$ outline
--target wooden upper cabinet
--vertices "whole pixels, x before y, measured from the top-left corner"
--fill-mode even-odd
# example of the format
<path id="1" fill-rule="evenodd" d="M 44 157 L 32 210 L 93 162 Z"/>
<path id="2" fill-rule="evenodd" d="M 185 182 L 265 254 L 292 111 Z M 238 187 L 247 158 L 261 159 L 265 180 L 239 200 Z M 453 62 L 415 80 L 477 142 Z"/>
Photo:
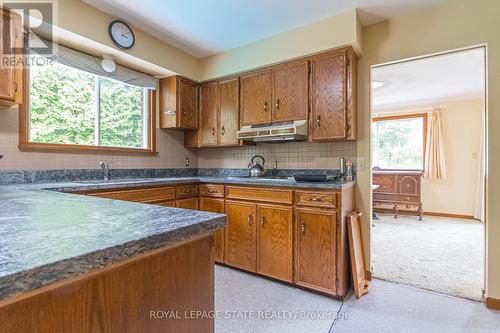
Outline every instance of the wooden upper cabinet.
<path id="1" fill-rule="evenodd" d="M 336 294 L 336 252 L 335 248 L 336 220 L 336 212 L 325 210 L 298 208 L 296 214 L 296 227 L 295 280 L 296 284 L 324 292 L 330 294 Z"/>
<path id="2" fill-rule="evenodd" d="M 257 273 L 265 275 L 288 282 L 293 282 L 293 207 L 274 205 L 259 205 L 257 207 L 257 228 L 258 232 L 257 253 Z"/>
<path id="3" fill-rule="evenodd" d="M 210 198 L 201 197 L 200 202 L 200 210 L 215 213 L 219 213 L 224 214 L 224 199 L 220 199 Z M 215 230 L 214 245 L 215 254 L 214 256 L 216 262 L 223 263 L 224 261 L 224 246 L 225 232 L 225 228 Z"/>
<path id="4" fill-rule="evenodd" d="M 357 136 L 357 57 L 353 49 L 350 47 L 346 49 L 337 50 L 315 56 L 311 58 L 310 63 L 311 72 L 310 79 L 310 101 L 311 105 L 310 122 L 311 137 L 313 141 L 355 140 Z"/>
<path id="5" fill-rule="evenodd" d="M 226 201 L 226 211 L 228 223 L 226 227 L 225 252 L 225 260 L 226 264 L 239 268 L 255 272 L 256 268 L 256 205 L 252 203 L 233 201 Z"/>
<path id="6" fill-rule="evenodd" d="M 198 132 L 201 147 L 208 146 L 216 146 L 218 138 L 217 134 L 219 125 L 218 124 L 219 100 L 219 87 L 218 82 L 212 82 L 208 83 L 205 83 L 200 86 L 200 119 L 199 134 Z"/>
<path id="7" fill-rule="evenodd" d="M 308 115 L 308 61 L 302 61 L 289 64 L 273 70 L 273 103 L 272 122 L 286 121 L 307 119 Z"/>
<path id="8" fill-rule="evenodd" d="M 219 106 L 219 128 L 218 132 L 219 138 L 218 142 L 219 146 L 235 146 L 239 144 L 239 140 L 237 138 L 237 132 L 239 129 L 239 78 L 233 78 L 219 82 L 219 95 L 220 99 Z"/>
<path id="9" fill-rule="evenodd" d="M 5 102 L 9 104 L 21 104 L 23 95 L 23 72 L 22 63 L 19 62 L 19 58 L 24 56 L 20 54 L 14 54 L 12 51 L 13 48 L 22 48 L 24 44 L 24 36 L 22 30 L 21 20 L 20 16 L 3 9 L 0 9 L 0 31 L 1 35 L 0 46 L 0 55 L 2 59 L 14 59 L 12 66 L 5 66 L 3 63 L 0 67 L 0 102 Z"/>
<path id="10" fill-rule="evenodd" d="M 250 125 L 271 123 L 272 119 L 271 117 L 272 109 L 272 71 L 262 71 L 241 76 L 241 108 L 240 113 L 241 121 L 241 125 Z"/>
<path id="11" fill-rule="evenodd" d="M 198 84 L 194 82 L 178 76 L 172 76 L 161 80 L 159 85 L 160 97 L 160 128 L 196 129 L 198 129 Z"/>
<path id="12" fill-rule="evenodd" d="M 311 120 L 312 140 L 320 140 L 347 139 L 347 128 L 346 124 L 347 114 L 347 77 L 346 73 L 347 61 L 347 54 L 344 49 L 343 51 L 336 51 L 316 57 L 311 62 Z"/>

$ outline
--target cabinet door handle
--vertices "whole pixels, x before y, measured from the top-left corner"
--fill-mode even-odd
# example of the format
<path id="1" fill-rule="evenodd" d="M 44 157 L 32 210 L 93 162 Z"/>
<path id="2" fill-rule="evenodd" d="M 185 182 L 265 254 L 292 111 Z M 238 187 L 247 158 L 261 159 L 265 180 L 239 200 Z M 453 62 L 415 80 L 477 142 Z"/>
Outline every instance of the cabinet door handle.
<path id="1" fill-rule="evenodd" d="M 17 92 L 18 92 L 18 84 L 16 80 L 14 83 L 14 91 Z"/>
<path id="2" fill-rule="evenodd" d="M 280 106 L 280 99 L 278 98 L 276 102 L 276 109 L 279 110 Z"/>
<path id="3" fill-rule="evenodd" d="M 317 124 L 317 127 L 320 127 L 321 115 L 318 115 L 316 120 Z"/>
<path id="4" fill-rule="evenodd" d="M 305 234 L 305 226 L 306 226 L 304 221 L 302 221 L 301 224 L 301 233 L 304 234 Z"/>
<path id="5" fill-rule="evenodd" d="M 216 190 L 210 189 L 207 191 L 210 193 L 216 193 Z"/>
<path id="6" fill-rule="evenodd" d="M 264 110 L 265 111 L 267 112 L 268 104 L 267 100 L 265 103 L 264 101 L 264 108 L 263 106 Z"/>
<path id="7" fill-rule="evenodd" d="M 322 201 L 322 198 L 315 197 L 311 197 L 310 196 L 309 201 L 320 202 Z"/>
<path id="8" fill-rule="evenodd" d="M 215 136 L 216 132 L 215 128 L 212 128 L 211 133 L 214 137 Z"/>
<path id="9" fill-rule="evenodd" d="M 225 128 L 223 125 L 221 128 L 221 135 L 225 135 Z"/>
<path id="10" fill-rule="evenodd" d="M 253 215 L 252 217 L 251 213 L 249 216 L 248 214 L 248 223 L 250 227 L 252 224 Z"/>
<path id="11" fill-rule="evenodd" d="M 261 227 L 264 227 L 265 221 L 265 217 L 261 217 Z"/>

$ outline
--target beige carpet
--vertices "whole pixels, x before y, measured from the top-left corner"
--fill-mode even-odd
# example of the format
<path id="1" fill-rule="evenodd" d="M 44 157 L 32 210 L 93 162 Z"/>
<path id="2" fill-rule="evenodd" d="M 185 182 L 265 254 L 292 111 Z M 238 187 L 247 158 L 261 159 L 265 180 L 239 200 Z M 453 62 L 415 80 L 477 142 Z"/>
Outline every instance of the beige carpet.
<path id="1" fill-rule="evenodd" d="M 416 217 L 404 216 L 394 219 L 392 215 L 384 214 L 379 214 L 380 220 L 373 220 L 373 262 L 374 276 L 381 279 L 464 298 L 475 300 L 482 300 L 481 290 L 484 286 L 484 223 L 472 220 L 451 219 L 425 216 L 423 222 L 418 222 Z"/>

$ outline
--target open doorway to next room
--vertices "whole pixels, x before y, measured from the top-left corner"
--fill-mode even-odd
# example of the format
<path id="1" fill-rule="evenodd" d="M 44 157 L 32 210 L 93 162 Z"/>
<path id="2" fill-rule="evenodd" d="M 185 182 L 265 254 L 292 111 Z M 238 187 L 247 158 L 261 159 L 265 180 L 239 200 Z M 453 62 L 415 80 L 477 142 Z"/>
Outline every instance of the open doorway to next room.
<path id="1" fill-rule="evenodd" d="M 468 299 L 481 300 L 484 281 L 485 228 L 484 223 L 485 179 L 485 47 L 468 49 L 372 67 L 372 155 L 371 159 L 373 202 L 372 243 L 372 264 L 374 277 Z"/>

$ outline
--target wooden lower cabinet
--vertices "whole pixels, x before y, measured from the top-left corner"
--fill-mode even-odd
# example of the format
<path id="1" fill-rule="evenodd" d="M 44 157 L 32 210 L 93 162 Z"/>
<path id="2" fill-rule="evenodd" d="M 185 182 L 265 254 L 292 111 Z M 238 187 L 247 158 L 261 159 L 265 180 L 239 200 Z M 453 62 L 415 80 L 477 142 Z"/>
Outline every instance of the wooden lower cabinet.
<path id="1" fill-rule="evenodd" d="M 293 282 L 293 207 L 274 205 L 265 205 L 257 204 L 257 219 L 258 223 L 257 232 L 257 273 L 268 276 L 288 282 Z"/>
<path id="2" fill-rule="evenodd" d="M 198 210 L 199 208 L 199 203 L 198 198 L 189 198 L 187 199 L 183 199 L 177 200 L 176 205 L 177 208 L 182 208 L 187 209 Z"/>
<path id="3" fill-rule="evenodd" d="M 295 283 L 301 286 L 313 289 L 336 296 L 336 259 L 335 255 L 336 251 L 335 240 L 337 215 L 336 211 L 322 210 L 307 208 L 297 208 L 296 213 L 296 228 L 295 232 L 296 238 L 295 261 Z"/>
<path id="4" fill-rule="evenodd" d="M 223 214 L 225 211 L 224 203 L 224 199 L 207 198 L 203 197 L 200 200 L 200 210 L 215 213 L 219 213 Z M 214 243 L 215 261 L 220 263 L 224 263 L 224 246 L 225 232 L 225 228 L 221 228 L 215 232 Z"/>
<path id="5" fill-rule="evenodd" d="M 252 203 L 227 200 L 226 203 L 226 212 L 228 223 L 226 228 L 225 247 L 225 263 L 238 268 L 255 272 L 256 268 L 256 225 L 255 221 L 256 211 L 256 205 Z"/>

